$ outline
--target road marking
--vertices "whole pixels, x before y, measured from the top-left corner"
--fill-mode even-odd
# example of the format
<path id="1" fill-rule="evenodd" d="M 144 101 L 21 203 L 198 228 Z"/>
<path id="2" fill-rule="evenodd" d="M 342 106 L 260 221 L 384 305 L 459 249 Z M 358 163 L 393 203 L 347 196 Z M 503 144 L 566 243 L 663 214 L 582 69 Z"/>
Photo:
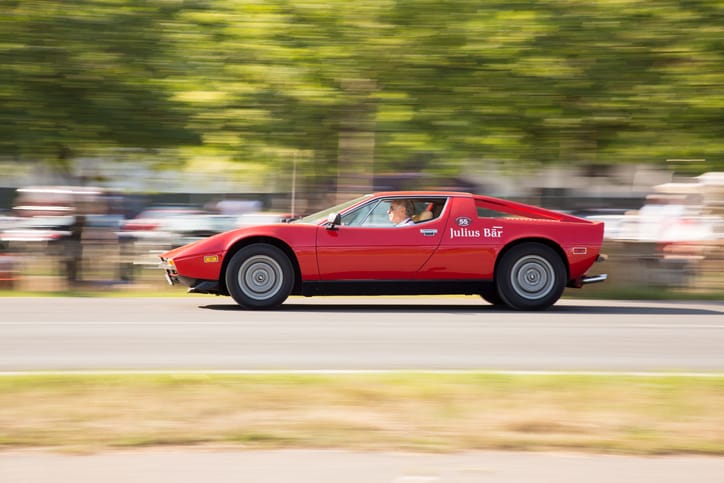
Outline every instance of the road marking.
<path id="1" fill-rule="evenodd" d="M 310 370 L 57 370 L 0 371 L 0 376 L 53 375 L 153 375 L 293 375 L 354 375 L 397 374 L 416 374 L 421 375 L 450 374 L 509 375 L 540 376 L 614 376 L 649 377 L 706 377 L 719 378 L 724 377 L 724 372 L 687 372 L 665 371 L 661 372 L 647 371 L 536 371 L 514 370 L 489 371 L 483 370 L 424 370 L 414 369 L 406 370 L 402 369 L 386 370 L 341 370 L 314 369 Z"/>
<path id="2" fill-rule="evenodd" d="M 428 483 L 436 481 L 439 481 L 439 477 L 433 476 L 402 476 L 392 480 L 392 483 Z"/>

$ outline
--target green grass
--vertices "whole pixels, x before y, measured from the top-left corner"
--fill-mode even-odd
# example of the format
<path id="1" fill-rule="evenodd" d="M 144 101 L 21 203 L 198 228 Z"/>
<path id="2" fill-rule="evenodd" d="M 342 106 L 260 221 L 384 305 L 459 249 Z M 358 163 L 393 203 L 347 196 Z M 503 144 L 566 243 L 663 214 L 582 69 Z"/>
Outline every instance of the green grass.
<path id="1" fill-rule="evenodd" d="M 720 289 L 697 290 L 680 288 L 659 288 L 632 286 L 619 287 L 614 285 L 610 285 L 606 287 L 584 287 L 581 289 L 568 289 L 564 294 L 565 298 L 581 299 L 616 300 L 670 300 L 693 301 L 699 300 L 706 301 L 720 301 L 724 300 L 724 288 Z"/>
<path id="2" fill-rule="evenodd" d="M 221 445 L 243 448 L 339 448 L 373 450 L 458 451 L 486 449 L 567 450 L 637 454 L 662 454 L 685 453 L 724 455 L 724 375 L 700 376 L 512 375 L 484 373 L 439 374 L 427 373 L 396 373 L 388 374 L 316 375 L 281 374 L 269 375 L 142 374 L 78 375 L 12 375 L 0 377 L 0 448 L 44 447 L 67 451 L 93 451 L 116 448 L 174 445 Z"/>

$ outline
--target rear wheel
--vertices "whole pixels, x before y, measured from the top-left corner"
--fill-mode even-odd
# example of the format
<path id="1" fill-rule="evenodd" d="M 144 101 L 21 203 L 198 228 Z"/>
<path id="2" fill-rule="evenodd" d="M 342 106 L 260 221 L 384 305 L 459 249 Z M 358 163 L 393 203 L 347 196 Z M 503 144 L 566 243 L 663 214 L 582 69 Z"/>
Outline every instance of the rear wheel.
<path id="1" fill-rule="evenodd" d="M 505 253 L 496 271 L 496 282 L 501 299 L 510 307 L 519 310 L 537 310 L 544 309 L 554 304 L 560 297 L 565 289 L 567 278 L 567 272 L 564 262 L 555 250 L 548 246 L 540 243 L 526 243 L 514 247 Z"/>
<path id="2" fill-rule="evenodd" d="M 294 272 L 292 264 L 286 254 L 281 250 L 273 245 L 258 243 L 242 248 L 231 259 L 227 268 L 225 277 L 226 285 L 230 295 L 240 306 L 250 309 L 268 309 L 277 307 L 285 301 L 291 291 L 293 284 Z"/>

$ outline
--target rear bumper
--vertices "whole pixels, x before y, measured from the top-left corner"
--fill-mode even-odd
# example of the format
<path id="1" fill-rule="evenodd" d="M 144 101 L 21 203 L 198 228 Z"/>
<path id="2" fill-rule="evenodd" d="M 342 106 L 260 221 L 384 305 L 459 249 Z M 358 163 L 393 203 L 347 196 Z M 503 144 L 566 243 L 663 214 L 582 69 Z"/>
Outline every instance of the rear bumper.
<path id="1" fill-rule="evenodd" d="M 577 279 L 571 280 L 567 285 L 568 287 L 573 288 L 581 288 L 583 285 L 595 283 L 600 283 L 606 281 L 608 276 L 607 274 L 600 274 L 596 275 L 585 275 Z"/>
<path id="2" fill-rule="evenodd" d="M 607 280 L 607 274 L 598 274 L 600 275 L 588 276 L 584 276 L 581 280 L 581 284 L 585 284 L 598 283 L 603 282 Z"/>
<path id="3" fill-rule="evenodd" d="M 586 284 L 599 283 L 603 282 L 607 280 L 608 276 L 607 274 L 589 275 L 586 274 L 579 278 L 569 282 L 568 287 L 579 288 Z M 600 254 L 597 258 L 595 262 L 602 262 L 607 260 L 607 255 Z"/>

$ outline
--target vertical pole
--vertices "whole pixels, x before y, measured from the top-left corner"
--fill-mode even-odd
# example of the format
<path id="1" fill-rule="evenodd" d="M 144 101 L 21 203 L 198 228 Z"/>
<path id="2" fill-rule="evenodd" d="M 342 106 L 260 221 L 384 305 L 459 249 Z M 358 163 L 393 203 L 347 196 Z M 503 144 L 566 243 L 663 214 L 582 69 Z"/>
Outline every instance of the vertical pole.
<path id="1" fill-rule="evenodd" d="M 291 218 L 293 219 L 295 215 L 295 205 L 296 183 L 296 174 L 297 156 L 297 152 L 295 152 L 293 158 L 293 169 L 292 180 L 291 203 Z"/>

